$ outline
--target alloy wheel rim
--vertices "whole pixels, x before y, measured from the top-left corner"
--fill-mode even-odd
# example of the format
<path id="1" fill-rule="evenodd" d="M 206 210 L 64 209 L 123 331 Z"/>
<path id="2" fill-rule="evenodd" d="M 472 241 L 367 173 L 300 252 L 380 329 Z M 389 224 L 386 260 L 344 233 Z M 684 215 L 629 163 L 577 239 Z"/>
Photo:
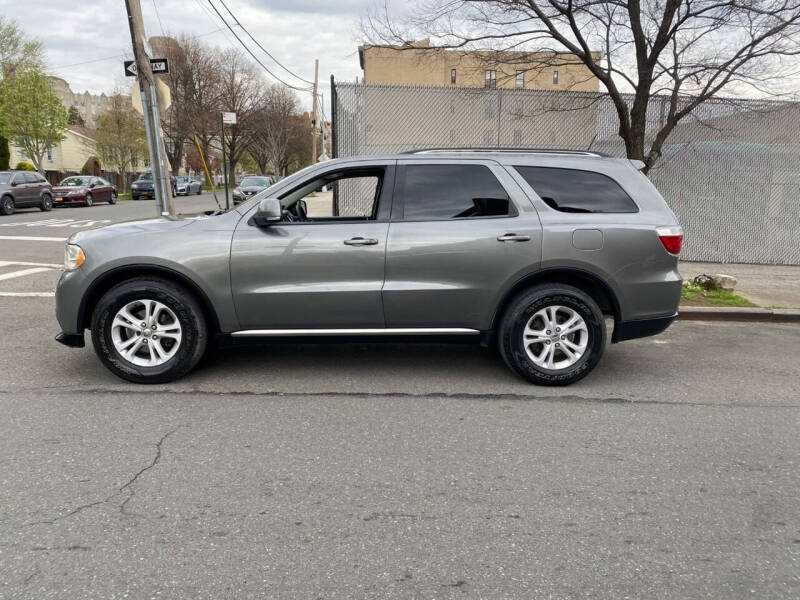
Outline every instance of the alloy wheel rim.
<path id="1" fill-rule="evenodd" d="M 111 337 L 115 348 L 122 358 L 131 363 L 138 366 L 153 367 L 162 365 L 170 360 L 177 353 L 182 341 L 182 327 L 176 315 L 169 307 L 157 301 L 148 299 L 139 299 L 128 303 L 118 310 L 111 324 Z"/>
<path id="2" fill-rule="evenodd" d="M 589 336 L 588 328 L 582 316 L 571 308 L 559 305 L 551 305 L 537 311 L 528 321 L 523 332 L 523 345 L 528 358 L 538 367 L 550 370 L 559 370 L 571 367 L 581 359 L 588 348 Z"/>

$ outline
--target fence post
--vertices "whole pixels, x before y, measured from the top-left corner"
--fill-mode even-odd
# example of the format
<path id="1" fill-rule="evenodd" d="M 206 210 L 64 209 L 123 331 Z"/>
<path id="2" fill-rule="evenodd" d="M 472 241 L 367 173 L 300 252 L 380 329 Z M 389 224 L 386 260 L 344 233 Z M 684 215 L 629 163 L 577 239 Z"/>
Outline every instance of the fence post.
<path id="1" fill-rule="evenodd" d="M 334 76 L 332 73 L 330 77 L 331 95 L 331 143 L 331 150 L 332 158 L 338 158 L 338 154 L 337 113 L 337 93 Z"/>
<path id="2" fill-rule="evenodd" d="M 502 113 L 502 88 L 497 88 L 498 96 L 498 105 L 497 136 L 497 148 L 499 149 L 501 146 L 501 135 Z"/>
<path id="3" fill-rule="evenodd" d="M 331 95 L 331 154 L 333 159 L 338 158 L 338 134 L 337 129 L 338 125 L 337 106 L 338 99 L 334 76 L 332 73 L 330 77 Z M 338 186 L 333 189 L 332 208 L 332 215 L 337 217 L 340 213 L 339 209 Z"/>

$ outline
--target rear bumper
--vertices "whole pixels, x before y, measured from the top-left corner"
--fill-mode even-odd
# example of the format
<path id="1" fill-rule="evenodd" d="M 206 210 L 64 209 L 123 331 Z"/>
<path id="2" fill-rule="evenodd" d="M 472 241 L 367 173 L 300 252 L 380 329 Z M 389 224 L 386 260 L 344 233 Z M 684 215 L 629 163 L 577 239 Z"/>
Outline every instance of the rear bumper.
<path id="1" fill-rule="evenodd" d="M 613 331 L 612 339 L 612 343 L 656 335 L 667 329 L 677 317 L 677 313 L 670 316 L 628 321 L 622 321 L 616 324 Z"/>
<path id="2" fill-rule="evenodd" d="M 55 340 L 64 345 L 70 347 L 76 348 L 80 348 L 85 347 L 85 342 L 83 334 L 69 334 L 62 332 L 55 336 Z"/>

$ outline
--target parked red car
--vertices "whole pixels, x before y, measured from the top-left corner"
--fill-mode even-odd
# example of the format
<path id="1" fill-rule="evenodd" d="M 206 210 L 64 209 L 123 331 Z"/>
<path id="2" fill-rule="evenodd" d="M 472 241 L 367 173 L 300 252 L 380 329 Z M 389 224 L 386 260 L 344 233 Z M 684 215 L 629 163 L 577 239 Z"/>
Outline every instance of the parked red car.
<path id="1" fill-rule="evenodd" d="M 54 206 L 73 204 L 79 204 L 90 206 L 97 202 L 106 202 L 110 204 L 115 204 L 117 200 L 117 191 L 115 187 L 103 178 L 91 176 L 69 176 L 52 189 Z"/>

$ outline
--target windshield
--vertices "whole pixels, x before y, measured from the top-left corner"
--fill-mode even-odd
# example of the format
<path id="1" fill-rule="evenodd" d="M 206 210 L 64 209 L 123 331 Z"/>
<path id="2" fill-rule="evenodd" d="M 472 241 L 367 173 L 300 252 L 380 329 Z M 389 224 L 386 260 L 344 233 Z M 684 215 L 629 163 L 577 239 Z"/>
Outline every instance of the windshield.
<path id="1" fill-rule="evenodd" d="M 89 185 L 90 177 L 86 177 L 72 176 L 74 177 L 69 177 L 61 181 L 60 186 L 69 187 L 78 187 L 85 186 Z"/>
<path id="2" fill-rule="evenodd" d="M 270 185 L 270 180 L 266 177 L 246 177 L 241 180 L 240 186 L 245 187 L 251 186 L 258 187 L 262 187 Z"/>
<path id="3" fill-rule="evenodd" d="M 139 176 L 138 180 L 148 180 L 146 181 L 152 180 L 153 176 L 152 177 L 152 173 L 148 172 L 149 173 L 143 173 Z"/>
<path id="4" fill-rule="evenodd" d="M 191 179 L 187 177 L 182 176 L 177 178 L 177 182 L 180 183 L 187 183 L 191 181 Z"/>
<path id="5" fill-rule="evenodd" d="M 0 185 L 9 183 L 11 176 L 11 174 L 7 173 L 0 173 Z"/>

